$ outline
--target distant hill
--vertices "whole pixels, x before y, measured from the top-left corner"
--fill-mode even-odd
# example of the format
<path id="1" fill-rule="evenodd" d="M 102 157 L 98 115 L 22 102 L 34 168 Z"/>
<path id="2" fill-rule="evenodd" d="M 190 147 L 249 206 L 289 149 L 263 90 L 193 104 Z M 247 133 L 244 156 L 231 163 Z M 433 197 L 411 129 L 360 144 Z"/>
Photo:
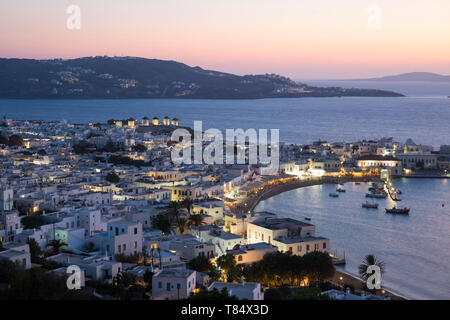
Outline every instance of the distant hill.
<path id="1" fill-rule="evenodd" d="M 351 96 L 371 96 L 394 97 L 403 95 L 390 91 L 366 89 L 324 88 L 313 87 L 293 81 L 289 78 L 273 74 L 237 76 L 233 74 L 202 69 L 201 67 L 191 67 L 185 64 L 177 62 L 133 57 L 101 57 L 89 57 L 66 60 L 60 59 L 43 60 L 25 59 L 0 59 L 0 98 L 151 98 L 249 99 L 262 98 L 291 97 L 328 97 Z"/>
<path id="2" fill-rule="evenodd" d="M 361 79 L 359 80 L 372 81 L 418 81 L 441 82 L 450 82 L 450 76 L 442 75 L 426 72 L 413 72 L 407 73 L 397 75 L 387 76 L 377 78 Z"/>

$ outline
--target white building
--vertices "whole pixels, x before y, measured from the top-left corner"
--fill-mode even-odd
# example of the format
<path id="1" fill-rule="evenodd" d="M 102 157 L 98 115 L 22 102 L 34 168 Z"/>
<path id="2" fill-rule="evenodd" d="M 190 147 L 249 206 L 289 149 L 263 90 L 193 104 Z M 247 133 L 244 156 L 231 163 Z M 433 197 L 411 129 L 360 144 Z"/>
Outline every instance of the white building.
<path id="1" fill-rule="evenodd" d="M 242 237 L 222 230 L 214 226 L 208 225 L 204 225 L 206 226 L 193 227 L 189 229 L 189 233 L 197 237 L 200 242 L 207 243 L 211 243 L 215 245 L 215 253 L 219 256 L 226 254 L 226 251 L 233 249 L 237 245 L 241 246 L 241 245 L 245 244 L 245 239 Z"/>
<path id="2" fill-rule="evenodd" d="M 110 256 L 113 256 L 117 254 L 123 254 L 127 256 L 142 252 L 143 239 L 142 234 L 142 224 L 121 220 L 122 221 L 110 222 L 107 226 L 107 232 L 98 234 L 93 237 L 92 240 L 102 252 Z"/>
<path id="3" fill-rule="evenodd" d="M 196 286 L 196 271 L 185 269 L 163 269 L 152 276 L 152 300 L 179 300 L 188 298 L 191 292 L 193 292 Z"/>
<path id="4" fill-rule="evenodd" d="M 0 259 L 5 259 L 18 264 L 26 269 L 31 269 L 31 264 L 30 249 L 28 244 L 14 243 L 10 243 L 8 244 L 3 244 L 5 251 L 0 251 Z"/>
<path id="5" fill-rule="evenodd" d="M 13 190 L 11 189 L 0 189 L 0 211 L 11 211 L 13 208 L 13 203 L 14 197 Z"/>
<path id="6" fill-rule="evenodd" d="M 236 264 L 247 264 L 255 262 L 262 260 L 265 254 L 270 253 L 276 252 L 278 251 L 277 247 L 264 242 L 249 244 L 241 246 L 237 249 L 232 250 L 228 250 L 227 253 L 228 254 L 234 255 L 236 260 Z"/>
<path id="7" fill-rule="evenodd" d="M 234 283 L 214 281 L 207 289 L 209 291 L 216 289 L 220 292 L 223 288 L 227 288 L 229 296 L 236 296 L 240 300 L 264 300 L 264 293 L 261 289 L 261 285 L 259 283 L 251 282 Z"/>
<path id="8" fill-rule="evenodd" d="M 277 247 L 279 251 L 284 252 L 290 251 L 293 254 L 301 256 L 309 252 L 316 251 L 329 252 L 330 244 L 329 239 L 315 236 L 315 226 L 311 224 L 299 221 L 289 218 L 275 218 L 273 219 L 262 219 L 248 224 L 247 238 L 247 242 L 251 244 L 254 243 L 265 242 L 271 244 Z"/>

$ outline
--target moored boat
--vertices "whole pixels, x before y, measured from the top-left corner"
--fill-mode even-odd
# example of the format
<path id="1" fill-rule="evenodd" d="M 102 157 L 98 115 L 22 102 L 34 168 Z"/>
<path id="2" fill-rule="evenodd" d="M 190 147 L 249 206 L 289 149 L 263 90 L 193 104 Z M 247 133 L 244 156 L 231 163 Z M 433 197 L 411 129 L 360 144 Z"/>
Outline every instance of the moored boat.
<path id="1" fill-rule="evenodd" d="M 371 203 L 367 201 L 364 203 L 362 203 L 362 207 L 367 208 L 378 208 L 379 204 L 377 203 Z"/>
<path id="2" fill-rule="evenodd" d="M 332 197 L 338 197 L 339 195 L 335 193 L 330 193 L 329 196 Z"/>
<path id="3" fill-rule="evenodd" d="M 366 197 L 371 198 L 375 198 L 382 199 L 380 198 L 385 198 L 388 196 L 384 193 L 366 193 Z"/>
<path id="4" fill-rule="evenodd" d="M 308 221 L 310 221 L 312 219 L 308 217 L 303 218 Z"/>
<path id="5" fill-rule="evenodd" d="M 390 209 L 386 208 L 385 211 L 386 213 L 397 214 L 409 214 L 410 210 L 409 208 L 398 208 L 394 207 Z"/>
<path id="6" fill-rule="evenodd" d="M 340 187 L 335 190 L 338 192 L 346 192 L 346 190 L 342 188 L 340 188 Z"/>

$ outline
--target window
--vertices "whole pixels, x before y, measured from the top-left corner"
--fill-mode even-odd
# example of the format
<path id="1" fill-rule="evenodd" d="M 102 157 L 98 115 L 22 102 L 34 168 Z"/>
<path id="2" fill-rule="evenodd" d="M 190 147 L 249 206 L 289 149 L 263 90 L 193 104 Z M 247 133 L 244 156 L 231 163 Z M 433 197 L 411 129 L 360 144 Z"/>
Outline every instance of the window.
<path id="1" fill-rule="evenodd" d="M 262 236 L 262 241 L 264 241 L 264 234 L 260 235 Z"/>
<path id="2" fill-rule="evenodd" d="M 171 286 L 169 282 L 167 282 L 166 286 L 166 290 L 169 291 L 171 291 Z"/>
<path id="3" fill-rule="evenodd" d="M 318 250 L 319 249 L 319 245 L 317 242 L 314 246 L 316 247 L 313 249 Z"/>
<path id="4" fill-rule="evenodd" d="M 125 253 L 126 249 L 126 244 L 123 244 L 123 250 Z"/>
<path id="5" fill-rule="evenodd" d="M 310 245 L 308 245 L 310 244 L 306 245 L 306 251 L 309 251 L 310 249 Z"/>
<path id="6" fill-rule="evenodd" d="M 138 229 L 136 228 L 134 228 L 134 234 L 137 234 L 138 233 Z"/>
<path id="7" fill-rule="evenodd" d="M 162 288 L 162 282 L 159 282 L 158 284 L 158 288 Z"/>
<path id="8" fill-rule="evenodd" d="M 181 284 L 179 283 L 177 283 L 177 289 L 180 289 L 181 288 Z"/>
<path id="9" fill-rule="evenodd" d="M 323 245 L 323 249 L 326 249 L 327 245 L 326 247 L 326 242 L 324 242 Z"/>
<path id="10" fill-rule="evenodd" d="M 292 254 L 293 248 L 292 247 L 289 247 L 289 250 Z"/>
<path id="11" fill-rule="evenodd" d="M 118 245 L 118 250 L 119 254 L 121 251 L 121 247 L 122 246 Z"/>
<path id="12" fill-rule="evenodd" d="M 137 248 L 137 241 L 134 241 L 134 248 Z"/>
<path id="13" fill-rule="evenodd" d="M 239 255 L 238 257 L 238 261 L 242 261 L 243 259 L 242 255 Z"/>
<path id="14" fill-rule="evenodd" d="M 302 245 L 298 246 L 298 252 L 301 252 L 302 250 L 302 246 L 300 246 Z"/>

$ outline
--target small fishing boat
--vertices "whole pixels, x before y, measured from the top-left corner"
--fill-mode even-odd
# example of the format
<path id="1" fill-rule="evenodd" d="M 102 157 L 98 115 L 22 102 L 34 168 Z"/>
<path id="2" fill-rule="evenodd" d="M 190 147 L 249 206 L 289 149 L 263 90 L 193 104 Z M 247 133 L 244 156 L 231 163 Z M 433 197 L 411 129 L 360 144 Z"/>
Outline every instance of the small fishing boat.
<path id="1" fill-rule="evenodd" d="M 367 208 L 376 208 L 374 209 L 378 208 L 379 204 L 377 203 L 371 203 L 367 201 L 364 203 L 362 203 L 362 207 Z"/>
<path id="2" fill-rule="evenodd" d="M 339 195 L 335 193 L 330 193 L 329 196 L 332 197 L 339 197 Z"/>
<path id="3" fill-rule="evenodd" d="M 338 192 L 346 192 L 346 190 L 340 187 L 335 190 Z"/>
<path id="4" fill-rule="evenodd" d="M 308 221 L 310 221 L 312 219 L 308 217 L 303 218 Z"/>
<path id="5" fill-rule="evenodd" d="M 390 209 L 386 208 L 385 211 L 386 213 L 397 214 L 409 214 L 410 210 L 409 208 L 398 208 L 394 207 Z"/>
<path id="6" fill-rule="evenodd" d="M 387 197 L 388 196 L 384 193 L 366 193 L 366 197 L 368 198 L 372 198 L 383 199 Z"/>
<path id="7" fill-rule="evenodd" d="M 355 182 L 355 185 L 360 185 L 362 183 L 359 182 Z"/>

